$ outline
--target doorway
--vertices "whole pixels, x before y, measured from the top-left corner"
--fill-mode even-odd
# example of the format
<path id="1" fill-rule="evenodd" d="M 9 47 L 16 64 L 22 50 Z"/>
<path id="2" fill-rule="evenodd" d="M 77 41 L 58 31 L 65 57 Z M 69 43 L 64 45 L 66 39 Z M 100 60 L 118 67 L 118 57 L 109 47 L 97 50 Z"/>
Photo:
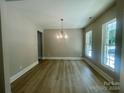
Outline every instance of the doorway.
<path id="1" fill-rule="evenodd" d="M 38 31 L 37 32 L 38 44 L 38 60 L 41 61 L 43 56 L 42 49 L 42 32 Z"/>
<path id="2" fill-rule="evenodd" d="M 4 68 L 3 65 L 4 67 L 3 63 L 3 59 L 2 46 L 2 38 L 1 25 L 1 15 L 0 18 L 0 93 L 5 93 L 4 80 Z"/>

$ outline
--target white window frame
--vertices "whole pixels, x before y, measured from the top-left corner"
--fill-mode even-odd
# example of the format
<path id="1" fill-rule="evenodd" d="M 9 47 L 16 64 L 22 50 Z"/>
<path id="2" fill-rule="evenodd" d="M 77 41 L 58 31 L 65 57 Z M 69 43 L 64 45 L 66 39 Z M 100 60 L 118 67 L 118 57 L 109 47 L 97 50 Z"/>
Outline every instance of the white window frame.
<path id="1" fill-rule="evenodd" d="M 102 41 L 101 54 L 101 64 L 108 69 L 112 70 L 113 72 L 115 69 L 115 67 L 113 68 L 109 66 L 104 63 L 104 45 L 105 41 L 104 36 L 105 38 L 105 31 L 108 29 L 106 27 L 107 25 L 116 21 L 116 18 L 113 18 L 115 19 L 108 21 L 110 22 L 106 22 L 106 23 L 102 25 Z M 115 47 L 116 49 L 116 46 Z"/>
<path id="2" fill-rule="evenodd" d="M 91 37 L 90 38 L 88 37 L 90 39 L 91 38 L 92 39 L 92 34 L 92 30 L 91 30 L 87 32 L 86 31 L 85 38 L 85 55 L 90 58 L 92 57 L 92 40 L 91 39 L 91 43 L 91 44 L 87 43 L 87 38 L 88 33 L 91 34 Z M 87 49 L 89 50 L 86 49 L 90 46 L 91 49 Z M 90 54 L 88 53 L 91 52 Z M 89 43 L 90 41 L 88 41 Z"/>

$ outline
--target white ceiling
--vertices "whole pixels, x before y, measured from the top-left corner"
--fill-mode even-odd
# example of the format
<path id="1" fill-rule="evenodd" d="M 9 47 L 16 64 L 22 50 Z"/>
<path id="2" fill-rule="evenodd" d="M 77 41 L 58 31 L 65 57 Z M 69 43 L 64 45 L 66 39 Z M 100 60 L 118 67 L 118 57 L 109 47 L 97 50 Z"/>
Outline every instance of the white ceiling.
<path id="1" fill-rule="evenodd" d="M 91 20 L 90 21 L 89 17 L 93 17 L 94 18 L 100 14 L 109 6 L 115 1 L 113 0 L 24 0 L 20 1 L 11 1 L 7 2 L 8 6 L 13 7 L 17 7 L 15 8 L 21 11 L 32 20 L 36 23 L 35 24 L 39 25 L 44 29 L 55 29 L 60 28 L 60 19 L 63 18 L 64 18 L 64 28 L 81 28 L 87 25 Z"/>

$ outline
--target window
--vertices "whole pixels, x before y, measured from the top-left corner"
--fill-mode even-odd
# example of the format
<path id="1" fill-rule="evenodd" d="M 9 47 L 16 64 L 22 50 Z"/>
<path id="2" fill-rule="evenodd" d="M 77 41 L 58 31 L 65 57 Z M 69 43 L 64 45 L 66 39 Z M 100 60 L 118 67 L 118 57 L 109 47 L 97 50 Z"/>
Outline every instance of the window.
<path id="1" fill-rule="evenodd" d="M 92 31 L 88 31 L 90 32 L 86 32 L 86 36 L 85 47 L 85 55 L 89 57 L 92 57 Z"/>
<path id="2" fill-rule="evenodd" d="M 113 71 L 115 67 L 115 48 L 116 50 L 115 43 L 116 29 L 116 19 L 113 20 L 109 22 L 104 24 L 103 27 L 103 32 L 102 45 L 103 45 L 102 48 L 102 61 L 103 65 L 107 66 L 107 67 L 112 69 Z"/>

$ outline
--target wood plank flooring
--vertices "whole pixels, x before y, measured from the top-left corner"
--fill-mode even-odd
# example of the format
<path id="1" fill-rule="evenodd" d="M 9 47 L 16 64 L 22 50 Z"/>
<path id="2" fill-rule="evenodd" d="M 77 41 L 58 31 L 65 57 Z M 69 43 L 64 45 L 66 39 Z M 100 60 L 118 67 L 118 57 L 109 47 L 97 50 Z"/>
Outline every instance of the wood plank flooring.
<path id="1" fill-rule="evenodd" d="M 60 60 L 56 61 L 52 60 L 50 61 L 45 61 L 35 67 L 27 73 L 17 80 L 12 84 L 12 92 L 15 93 L 110 93 L 109 91 L 105 90 L 104 89 L 103 83 L 104 79 L 101 78 L 98 74 L 93 71 L 92 70 L 89 66 L 82 61 L 68 61 Z"/>

